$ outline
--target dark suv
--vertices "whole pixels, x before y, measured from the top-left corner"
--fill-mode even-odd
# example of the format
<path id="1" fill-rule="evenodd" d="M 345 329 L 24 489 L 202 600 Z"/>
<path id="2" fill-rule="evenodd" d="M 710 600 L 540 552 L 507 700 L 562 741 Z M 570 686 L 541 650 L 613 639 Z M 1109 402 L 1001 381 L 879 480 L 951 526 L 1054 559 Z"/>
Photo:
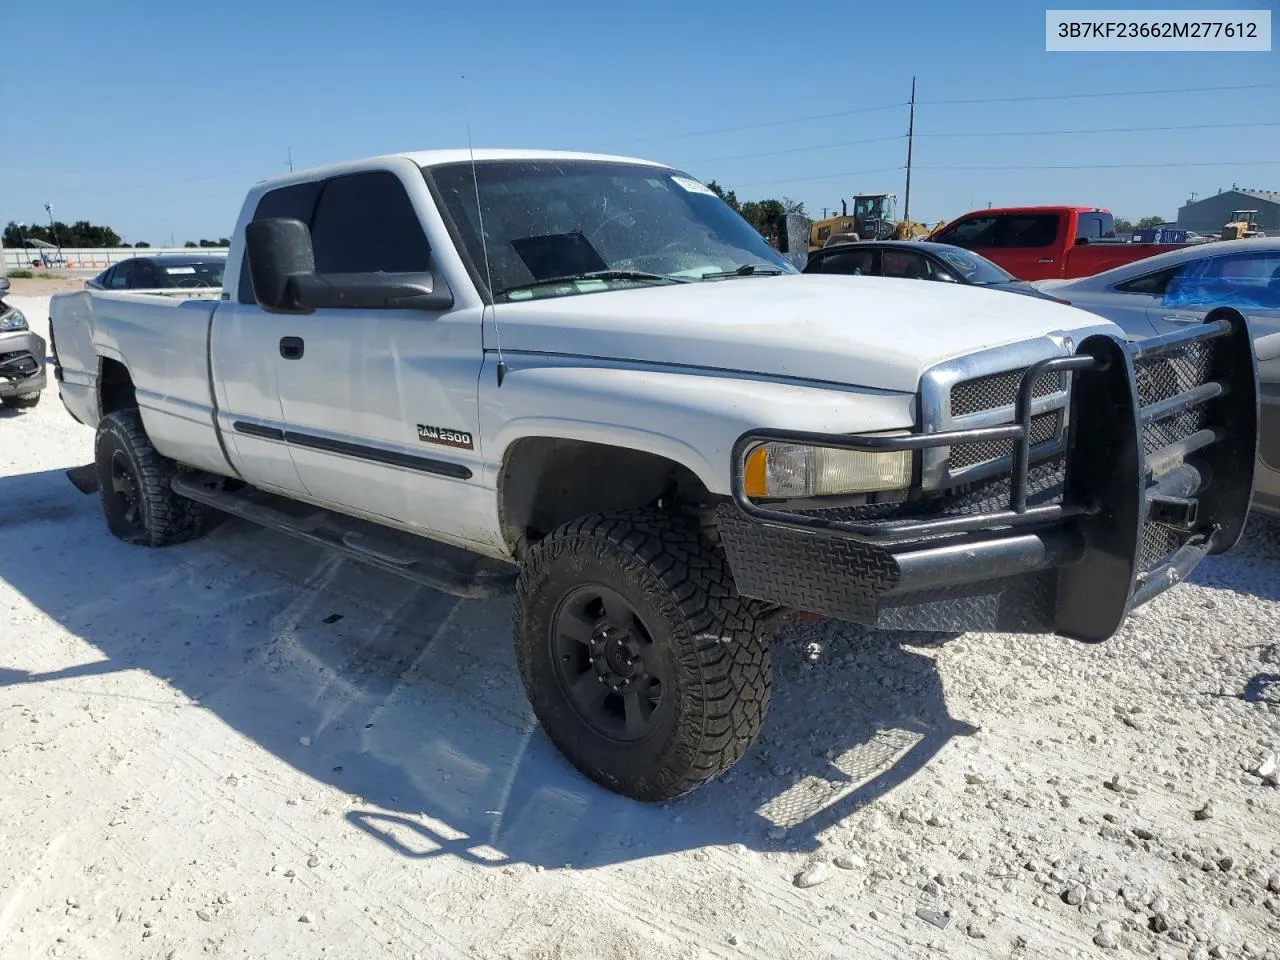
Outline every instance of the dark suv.
<path id="1" fill-rule="evenodd" d="M 35 407 L 46 384 L 45 366 L 46 344 L 42 338 L 30 330 L 26 317 L 21 311 L 5 303 L 4 298 L 10 287 L 9 279 L 0 276 L 0 404 L 7 408 Z"/>

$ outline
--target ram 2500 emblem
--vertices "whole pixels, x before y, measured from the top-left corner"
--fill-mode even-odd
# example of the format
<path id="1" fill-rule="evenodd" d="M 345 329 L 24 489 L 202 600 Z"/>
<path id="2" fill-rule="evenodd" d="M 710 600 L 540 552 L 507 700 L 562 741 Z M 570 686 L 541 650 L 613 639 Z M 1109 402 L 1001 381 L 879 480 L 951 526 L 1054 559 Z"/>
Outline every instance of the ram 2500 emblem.
<path id="1" fill-rule="evenodd" d="M 418 424 L 417 429 L 419 441 L 466 449 L 474 449 L 472 434 L 467 432 L 428 425 Z"/>

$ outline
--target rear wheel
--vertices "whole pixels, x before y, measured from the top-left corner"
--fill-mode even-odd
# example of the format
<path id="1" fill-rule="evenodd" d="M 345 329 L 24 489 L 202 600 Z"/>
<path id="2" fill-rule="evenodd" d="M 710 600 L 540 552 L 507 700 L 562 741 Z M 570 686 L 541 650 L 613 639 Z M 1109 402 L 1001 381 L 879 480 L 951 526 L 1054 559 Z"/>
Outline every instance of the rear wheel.
<path id="1" fill-rule="evenodd" d="M 547 736 L 579 771 L 611 790 L 639 800 L 662 801 L 686 793 L 732 767 L 756 739 L 769 706 L 771 677 L 761 605 L 737 595 L 723 555 L 702 537 L 695 523 L 653 511 L 582 518 L 563 526 L 532 547 L 517 582 L 514 628 L 517 658 L 532 707 Z"/>
<path id="2" fill-rule="evenodd" d="M 95 443 L 95 466 L 104 514 L 109 529 L 114 536 L 127 542 L 156 547 L 184 542 L 200 536 L 207 528 L 208 512 L 203 505 L 179 496 L 172 491 L 170 483 L 179 465 L 157 453 L 146 434 L 137 409 L 125 409 L 108 414 L 99 422 Z"/>
<path id="3" fill-rule="evenodd" d="M 35 407 L 38 403 L 42 393 L 37 392 L 6 397 L 0 399 L 0 403 L 7 407 L 19 409 Z"/>

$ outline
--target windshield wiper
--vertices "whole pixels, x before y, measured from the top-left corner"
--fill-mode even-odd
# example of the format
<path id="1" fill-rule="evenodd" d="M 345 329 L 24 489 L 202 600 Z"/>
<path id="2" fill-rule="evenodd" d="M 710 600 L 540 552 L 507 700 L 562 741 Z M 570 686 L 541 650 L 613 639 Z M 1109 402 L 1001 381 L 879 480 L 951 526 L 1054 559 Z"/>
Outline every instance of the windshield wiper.
<path id="1" fill-rule="evenodd" d="M 503 294 L 542 286 L 592 280 L 625 280 L 670 283 L 680 283 L 691 282 L 686 279 L 660 274 L 638 271 L 610 269 L 606 270 L 591 271 L 535 280 L 505 288 L 499 292 Z"/>
<path id="2" fill-rule="evenodd" d="M 718 271 L 708 272 L 701 275 L 702 280 L 747 276 L 779 275 L 783 273 L 782 269 L 769 264 L 745 264 L 732 271 Z"/>

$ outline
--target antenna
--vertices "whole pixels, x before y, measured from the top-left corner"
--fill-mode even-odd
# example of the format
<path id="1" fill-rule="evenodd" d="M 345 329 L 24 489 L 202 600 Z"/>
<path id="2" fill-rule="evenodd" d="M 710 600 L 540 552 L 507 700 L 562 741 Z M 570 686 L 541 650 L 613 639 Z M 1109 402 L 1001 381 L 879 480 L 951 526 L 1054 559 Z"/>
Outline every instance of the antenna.
<path id="1" fill-rule="evenodd" d="M 496 372 L 498 387 L 502 385 L 507 369 L 502 350 L 499 324 L 496 315 L 496 299 L 493 289 L 490 262 L 487 251 L 487 243 L 473 147 L 469 116 L 469 108 L 465 91 L 465 75 L 462 75 L 463 85 L 464 116 L 466 123 L 468 146 L 475 195 L 477 206 L 477 214 L 487 285 L 492 302 L 491 307 L 495 333 L 495 341 L 498 357 Z"/>

